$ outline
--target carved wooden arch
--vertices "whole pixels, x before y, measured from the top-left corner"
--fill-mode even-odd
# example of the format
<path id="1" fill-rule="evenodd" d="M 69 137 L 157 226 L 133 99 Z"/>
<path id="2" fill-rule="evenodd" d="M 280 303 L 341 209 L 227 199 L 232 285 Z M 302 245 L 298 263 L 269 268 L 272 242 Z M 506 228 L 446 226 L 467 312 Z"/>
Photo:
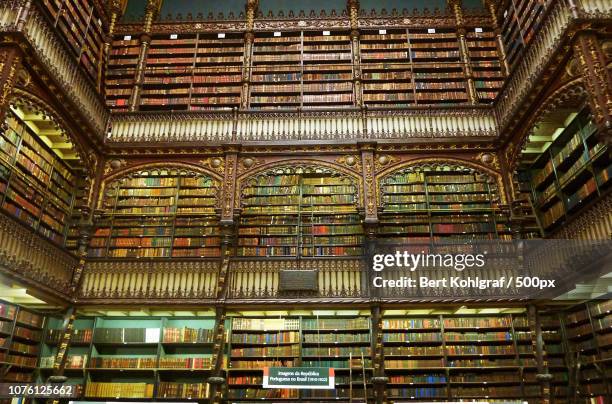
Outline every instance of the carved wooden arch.
<path id="1" fill-rule="evenodd" d="M 285 169 L 289 172 L 292 170 L 314 170 L 311 172 L 318 172 L 315 170 L 323 170 L 337 176 L 348 178 L 355 186 L 357 191 L 356 200 L 358 208 L 363 208 L 363 201 L 361 195 L 363 195 L 363 184 L 360 177 L 355 173 L 337 164 L 315 159 L 291 159 L 265 164 L 251 171 L 248 171 L 237 178 L 235 194 L 235 208 L 239 208 L 241 204 L 241 197 L 244 189 L 248 181 L 271 171 Z"/>
<path id="2" fill-rule="evenodd" d="M 87 153 L 86 149 L 82 144 L 79 138 L 68 128 L 70 127 L 64 118 L 50 105 L 35 95 L 22 89 L 15 87 L 12 93 L 10 103 L 17 105 L 24 104 L 32 108 L 47 117 L 61 129 L 74 146 L 75 150 L 81 161 L 83 166 L 86 170 L 89 179 L 94 177 L 97 159 L 94 153 Z"/>
<path id="3" fill-rule="evenodd" d="M 524 126 L 524 130 L 520 135 L 519 139 L 514 139 L 508 144 L 505 154 L 505 159 L 508 166 L 508 172 L 514 172 L 518 163 L 519 158 L 522 151 L 527 144 L 531 130 L 545 115 L 571 101 L 575 103 L 576 99 L 584 99 L 586 90 L 583 81 L 582 77 L 580 77 L 565 83 L 556 89 L 549 95 L 543 99 L 538 107 Z"/>
<path id="4" fill-rule="evenodd" d="M 192 173 L 198 175 L 205 175 L 211 178 L 215 187 L 220 190 L 221 184 L 221 177 L 217 174 L 199 165 L 182 162 L 154 162 L 152 163 L 147 163 L 121 168 L 104 178 L 101 183 L 99 195 L 96 204 L 97 208 L 100 209 L 102 205 L 103 195 L 107 185 L 124 178 L 128 178 L 134 174 L 145 171 L 162 170 L 173 170 L 184 171 L 187 173 Z M 217 192 L 216 203 L 218 205 L 221 199 Z"/>
<path id="5" fill-rule="evenodd" d="M 504 184 L 501 173 L 483 165 L 467 160 L 456 158 L 439 157 L 441 158 L 419 158 L 407 161 L 388 167 L 376 176 L 376 187 L 378 198 L 378 205 L 381 206 L 382 201 L 380 188 L 382 181 L 399 172 L 408 168 L 417 166 L 430 167 L 442 166 L 447 167 L 453 167 L 463 169 L 468 168 L 482 174 L 484 174 L 493 179 L 498 189 L 498 194 L 501 204 L 507 204 L 507 199 Z"/>

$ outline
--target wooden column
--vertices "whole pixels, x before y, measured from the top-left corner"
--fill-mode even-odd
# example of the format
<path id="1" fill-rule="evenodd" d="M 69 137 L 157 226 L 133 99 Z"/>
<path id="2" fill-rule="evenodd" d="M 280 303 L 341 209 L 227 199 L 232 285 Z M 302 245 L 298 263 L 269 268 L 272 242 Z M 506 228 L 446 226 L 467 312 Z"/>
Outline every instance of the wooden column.
<path id="1" fill-rule="evenodd" d="M 500 25 L 497 17 L 496 8 L 496 0 L 483 0 L 485 7 L 489 12 L 496 38 L 496 43 L 499 57 L 500 61 L 501 72 L 504 77 L 507 77 L 509 74 L 509 67 L 505 50 L 502 38 Z"/>
<path id="2" fill-rule="evenodd" d="M 12 94 L 19 71 L 22 69 L 22 57 L 19 48 L 15 46 L 9 46 L 0 48 L 0 125 L 4 125 L 4 120 L 9 107 Z"/>
<path id="3" fill-rule="evenodd" d="M 372 383 L 374 391 L 374 396 L 376 404 L 381 404 L 387 401 L 386 398 L 386 385 L 388 382 L 388 377 L 385 376 L 384 365 L 384 350 L 382 340 L 382 310 L 379 304 L 371 306 L 371 320 L 372 338 L 371 345 L 374 373 L 372 379 Z"/>
<path id="4" fill-rule="evenodd" d="M 457 33 L 460 51 L 461 61 L 463 67 L 464 75 L 466 79 L 466 87 L 468 95 L 469 104 L 478 104 L 478 95 L 475 88 L 473 73 L 470 62 L 469 51 L 466 38 L 466 30 L 463 17 L 462 3 L 461 0 L 448 0 L 448 3 L 455 17 L 457 29 Z"/>
<path id="5" fill-rule="evenodd" d="M 378 224 L 377 210 L 375 175 L 374 152 L 376 146 L 376 142 L 366 142 L 357 144 L 360 149 L 362 164 L 363 199 L 365 215 L 365 223 L 370 224 Z"/>
<path id="6" fill-rule="evenodd" d="M 542 328 L 540 316 L 535 306 L 529 305 L 527 314 L 529 326 L 531 333 L 532 344 L 535 354 L 537 371 L 536 378 L 540 384 L 541 398 L 541 404 L 549 404 L 551 399 L 550 390 L 550 383 L 553 377 L 548 371 L 547 364 L 544 355 L 544 343 L 542 333 Z"/>
<path id="7" fill-rule="evenodd" d="M 242 74 L 241 77 L 242 86 L 240 108 L 245 109 L 249 108 L 250 92 L 250 87 L 251 67 L 252 61 L 251 59 L 254 40 L 254 20 L 258 6 L 258 0 L 247 0 L 245 8 L 246 8 L 246 27 Z"/>
<path id="8" fill-rule="evenodd" d="M 58 350 L 54 359 L 53 370 L 52 376 L 48 379 L 56 383 L 65 383 L 64 371 L 68 356 L 67 353 L 70 346 L 74 325 L 75 318 L 74 307 L 70 307 L 65 314 L 62 325 L 63 333 L 58 346 Z M 58 399 L 50 399 L 46 401 L 49 404 L 59 404 L 60 400 Z M 47 383 L 49 381 L 45 379 L 43 382 Z"/>
<path id="9" fill-rule="evenodd" d="M 221 306 L 217 306 L 216 309 L 215 332 L 214 337 L 213 354 L 211 360 L 211 376 L 207 380 L 210 386 L 209 398 L 208 402 L 217 404 L 222 402 L 223 398 L 223 386 L 226 381 L 223 375 L 223 361 L 224 357 L 223 353 L 225 348 L 225 323 L 226 317 L 225 308 Z"/>
<path id="10" fill-rule="evenodd" d="M 602 142 L 612 147 L 612 76 L 606 67 L 606 58 L 596 33 L 591 31 L 582 31 L 577 34 L 574 45 L 574 51 L 577 58 L 583 74 L 583 81 L 586 89 L 588 103 L 594 120 L 598 130 L 597 134 Z"/>
<path id="11" fill-rule="evenodd" d="M 151 40 L 150 35 L 153 21 L 156 19 L 160 11 L 163 0 L 148 0 L 145 10 L 145 16 L 143 30 L 140 39 L 140 48 L 134 81 L 134 86 L 132 94 L 129 101 L 129 111 L 132 112 L 139 110 L 141 88 L 142 86 L 146 64 L 146 60 Z"/>
<path id="12" fill-rule="evenodd" d="M 99 63 L 98 68 L 98 85 L 100 94 L 104 94 L 104 75 L 106 71 L 112 46 L 114 32 L 116 23 L 122 12 L 125 0 L 110 0 L 108 3 L 108 12 L 110 20 L 109 21 L 108 31 L 106 34 L 105 41 L 103 46 L 102 63 Z"/>
<path id="13" fill-rule="evenodd" d="M 354 105 L 358 107 L 363 107 L 363 101 L 362 78 L 360 64 L 360 35 L 358 27 L 359 6 L 359 0 L 348 0 L 347 4 L 350 26 L 351 29 L 350 36 L 352 52 L 353 90 Z"/>

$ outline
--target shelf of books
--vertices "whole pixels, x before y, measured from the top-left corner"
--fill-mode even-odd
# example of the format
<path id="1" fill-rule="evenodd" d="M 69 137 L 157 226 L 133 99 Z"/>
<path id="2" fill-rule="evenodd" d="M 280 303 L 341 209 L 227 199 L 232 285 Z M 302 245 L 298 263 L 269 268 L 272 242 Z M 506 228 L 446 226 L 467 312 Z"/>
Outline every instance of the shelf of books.
<path id="1" fill-rule="evenodd" d="M 360 37 L 360 54 L 363 83 L 363 100 L 365 105 L 382 107 L 392 105 L 407 106 L 415 103 L 415 87 L 413 69 L 410 59 L 410 50 L 406 30 L 387 30 L 383 35 L 378 31 L 363 31 Z"/>
<path id="2" fill-rule="evenodd" d="M 120 35 L 122 36 L 114 36 L 108 60 L 108 64 L 106 69 L 105 88 L 105 97 L 107 105 L 112 111 L 119 112 L 127 111 L 129 107 L 129 100 L 133 90 L 134 83 L 140 50 L 140 40 L 136 37 Z"/>
<path id="3" fill-rule="evenodd" d="M 303 70 L 302 61 L 303 38 L 301 31 L 295 32 L 282 32 L 280 36 L 272 32 L 260 32 L 255 35 L 251 58 L 252 62 L 250 96 L 250 107 L 256 109 L 266 109 L 296 107 L 301 106 L 302 94 L 301 82 Z"/>
<path id="4" fill-rule="evenodd" d="M 460 104 L 468 102 L 467 84 L 461 59 L 457 34 L 455 29 L 447 28 L 430 28 L 426 29 L 408 29 L 408 39 L 410 47 L 410 61 L 412 65 L 414 77 L 415 97 L 417 104 Z"/>
<path id="5" fill-rule="evenodd" d="M 0 380 L 7 382 L 34 382 L 35 375 L 41 343 L 45 317 L 37 313 L 32 312 L 21 307 L 0 300 Z"/>
<path id="6" fill-rule="evenodd" d="M 482 398 L 505 400 L 518 400 L 538 397 L 538 385 L 523 379 L 524 371 L 534 366 L 534 361 L 519 354 L 517 343 L 520 337 L 520 329 L 526 327 L 519 314 L 497 315 L 468 314 L 464 315 L 442 314 L 443 315 L 384 316 L 382 326 L 385 371 L 389 379 L 387 392 L 391 399 L 411 399 L 442 400 L 453 399 L 468 400 Z"/>
<path id="7" fill-rule="evenodd" d="M 353 70 L 350 37 L 349 32 L 337 31 L 326 31 L 325 33 L 319 32 L 303 32 L 303 44 L 302 59 L 303 63 L 302 86 L 302 106 L 307 108 L 311 107 L 332 106 L 350 106 L 354 105 L 352 75 Z"/>
<path id="8" fill-rule="evenodd" d="M 203 400 L 207 397 L 208 387 L 203 381 L 211 368 L 214 317 L 97 317 L 93 318 L 79 318 L 75 319 L 73 335 L 69 345 L 67 363 L 64 373 L 68 378 L 68 383 L 84 386 L 81 391 L 83 397 L 89 399 L 127 399 L 142 398 Z M 46 355 L 41 358 L 41 375 L 50 374 L 58 343 L 63 333 L 62 328 L 48 328 L 46 336 Z"/>
<path id="9" fill-rule="evenodd" d="M 190 258 L 216 257 L 220 256 L 220 240 L 217 215 L 215 210 L 217 189 L 218 184 L 206 175 L 169 168 L 138 172 L 109 184 L 103 194 L 103 215 L 91 239 L 89 253 L 90 257 L 121 258 L 151 258 L 174 257 Z"/>
<path id="10" fill-rule="evenodd" d="M 237 34 L 225 34 L 224 39 L 211 34 L 198 33 L 194 34 L 154 35 L 147 55 L 144 79 L 140 102 L 140 110 L 159 110 L 163 109 L 182 110 L 194 110 L 227 109 L 239 106 L 240 101 L 242 61 L 244 49 L 243 38 Z"/>
<path id="11" fill-rule="evenodd" d="M 246 184 L 242 192 L 242 210 L 239 227 L 237 255 L 243 257 L 297 256 L 304 257 L 359 256 L 363 254 L 363 230 L 360 217 L 357 211 L 357 188 L 353 181 L 348 178 L 326 174 L 273 174 L 261 175 Z"/>
<path id="12" fill-rule="evenodd" d="M 531 166 L 525 169 L 531 179 L 532 199 L 535 208 L 540 217 L 540 222 L 545 231 L 549 231 L 557 227 L 586 203 L 603 194 L 610 186 L 610 180 L 612 173 L 612 162 L 603 143 L 599 142 L 595 135 L 596 129 L 594 124 L 586 111 L 577 115 L 574 119 Z"/>
<path id="13" fill-rule="evenodd" d="M 490 27 L 475 27 L 467 30 L 466 37 L 469 53 L 470 63 L 474 78 L 474 82 L 480 103 L 492 103 L 497 96 L 504 81 L 502 74 L 495 33 Z"/>
<path id="14" fill-rule="evenodd" d="M 43 0 L 42 3 L 50 18 L 54 27 L 58 30 L 72 52 L 76 60 L 83 68 L 93 84 L 98 82 L 98 67 L 101 63 L 103 54 L 102 49 L 104 41 L 104 29 L 93 0 Z"/>
<path id="15" fill-rule="evenodd" d="M 502 24 L 501 30 L 502 34 L 502 38 L 505 48 L 508 62 L 512 71 L 516 65 L 525 48 L 531 43 L 539 29 L 546 5 L 551 2 L 548 0 L 509 0 L 501 18 Z"/>
<path id="16" fill-rule="evenodd" d="M 298 400 L 302 399 L 319 400 L 339 399 L 343 400 L 358 399 L 363 400 L 367 391 L 371 399 L 371 385 L 369 381 L 372 369 L 371 355 L 370 324 L 368 317 L 340 318 L 336 317 L 250 318 L 236 317 L 232 319 L 228 368 L 228 399 L 233 400 L 274 399 Z M 297 367 L 327 367 L 335 369 L 336 390 L 312 390 L 262 389 L 263 367 Z"/>
<path id="17" fill-rule="evenodd" d="M 451 242 L 475 240 L 508 239 L 510 235 L 508 217 L 498 209 L 499 191 L 496 185 L 481 174 L 468 170 L 433 169 L 429 171 L 414 165 L 384 178 L 380 184 L 382 207 L 380 217 L 379 240 L 381 245 L 388 246 L 427 244 L 438 241 Z"/>
<path id="18" fill-rule="evenodd" d="M 47 146 L 15 110 L 11 109 L 6 120 L 6 126 L 0 130 L 0 188 L 3 210 L 58 245 L 65 245 L 67 226 L 71 214 L 75 190 L 74 185 L 75 179 L 71 169 Z"/>
<path id="19" fill-rule="evenodd" d="M 567 312 L 564 319 L 566 337 L 568 346 L 568 356 L 574 365 L 570 373 L 574 378 L 576 389 L 573 393 L 574 397 L 580 399 L 592 399 L 602 397 L 609 397 L 612 392 L 611 387 L 612 379 L 610 372 L 610 352 L 612 344 L 612 327 L 611 316 L 612 304 L 610 300 L 604 300 L 585 305 L 580 305 Z"/>

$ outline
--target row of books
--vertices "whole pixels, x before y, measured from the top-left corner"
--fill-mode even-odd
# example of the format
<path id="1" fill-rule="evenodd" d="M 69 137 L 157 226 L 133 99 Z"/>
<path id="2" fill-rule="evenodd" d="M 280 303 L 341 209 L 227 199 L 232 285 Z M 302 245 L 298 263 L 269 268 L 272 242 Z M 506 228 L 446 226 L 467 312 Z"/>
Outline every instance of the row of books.
<path id="1" fill-rule="evenodd" d="M 95 398 L 153 398 L 154 384 L 148 383 L 135 383 L 137 382 L 126 383 L 91 382 L 87 382 L 85 390 L 85 396 Z"/>

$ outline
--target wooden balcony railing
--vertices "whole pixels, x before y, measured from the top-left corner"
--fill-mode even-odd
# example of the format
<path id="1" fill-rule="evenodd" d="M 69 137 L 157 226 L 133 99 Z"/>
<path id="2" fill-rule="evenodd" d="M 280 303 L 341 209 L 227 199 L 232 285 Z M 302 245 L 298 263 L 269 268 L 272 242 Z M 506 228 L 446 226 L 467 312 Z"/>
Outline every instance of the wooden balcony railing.
<path id="1" fill-rule="evenodd" d="M 202 113 L 150 113 L 114 114 L 111 119 L 112 128 L 107 142 L 146 142 L 153 141 L 192 142 L 196 141 L 219 142 L 233 141 L 237 142 L 318 141 L 354 141 L 364 139 L 453 138 L 465 136 L 494 137 L 498 135 L 495 118 L 492 110 L 488 107 L 478 108 L 458 108 L 457 109 L 437 108 L 421 108 L 376 110 L 343 109 L 308 111 L 295 110 L 262 112 L 248 110 Z"/>
<path id="2" fill-rule="evenodd" d="M 78 264 L 78 260 L 73 256 L 46 239 L 30 230 L 23 225 L 3 214 L 0 214 L 0 271 L 17 280 L 64 299 L 68 299 L 70 294 L 70 286 L 74 270 Z"/>

